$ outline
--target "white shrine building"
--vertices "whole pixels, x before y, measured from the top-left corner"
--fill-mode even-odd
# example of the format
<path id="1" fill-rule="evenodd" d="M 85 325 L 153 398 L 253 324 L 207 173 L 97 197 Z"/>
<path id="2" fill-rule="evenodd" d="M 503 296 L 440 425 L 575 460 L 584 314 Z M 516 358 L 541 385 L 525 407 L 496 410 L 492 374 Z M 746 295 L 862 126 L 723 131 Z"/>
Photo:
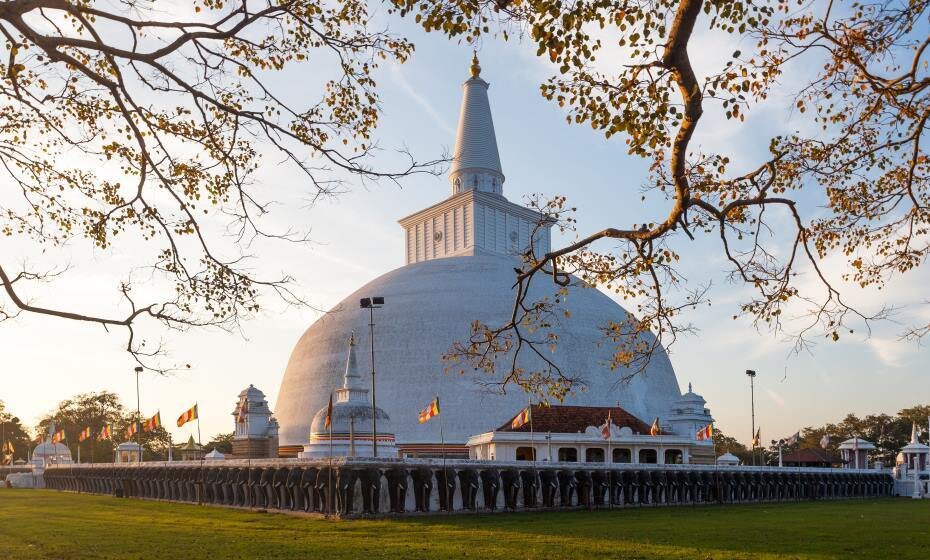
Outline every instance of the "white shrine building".
<path id="1" fill-rule="evenodd" d="M 240 392 L 235 409 L 232 413 L 235 419 L 235 431 L 232 444 L 233 452 L 230 458 L 240 459 L 273 457 L 277 456 L 279 425 L 270 408 L 263 392 L 251 385 Z"/>

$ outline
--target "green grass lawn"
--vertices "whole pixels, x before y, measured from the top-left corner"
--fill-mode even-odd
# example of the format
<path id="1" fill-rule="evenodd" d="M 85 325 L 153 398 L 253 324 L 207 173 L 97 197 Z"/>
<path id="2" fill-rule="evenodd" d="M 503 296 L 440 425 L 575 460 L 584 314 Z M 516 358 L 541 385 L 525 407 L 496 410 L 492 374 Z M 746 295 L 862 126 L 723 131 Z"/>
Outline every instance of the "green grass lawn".
<path id="1" fill-rule="evenodd" d="M 905 498 L 832 502 L 696 507 L 645 508 L 619 511 L 526 513 L 483 515 L 426 516 L 378 520 L 330 520 L 200 506 L 60 493 L 52 491 L 0 489 L 0 550 L 3 557 L 18 560 L 38 558 L 71 559 L 121 558 L 144 559 L 324 559 L 509 558 L 667 558 L 708 559 L 762 558 L 926 558 L 930 552 L 930 501 L 913 501 Z"/>

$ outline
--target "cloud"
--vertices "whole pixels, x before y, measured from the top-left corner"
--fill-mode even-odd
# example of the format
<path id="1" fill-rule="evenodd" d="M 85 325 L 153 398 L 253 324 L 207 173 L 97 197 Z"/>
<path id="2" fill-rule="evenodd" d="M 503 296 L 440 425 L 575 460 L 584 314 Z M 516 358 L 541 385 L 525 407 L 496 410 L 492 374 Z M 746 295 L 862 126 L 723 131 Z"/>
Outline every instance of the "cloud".
<path id="1" fill-rule="evenodd" d="M 766 387 L 764 390 L 768 397 L 776 404 L 780 407 L 784 409 L 786 403 L 784 398 L 780 394 L 773 390 Z"/>
<path id="2" fill-rule="evenodd" d="M 404 75 L 403 72 L 398 64 L 392 64 L 389 66 L 391 76 L 393 80 L 416 104 L 420 106 L 429 117 L 441 128 L 450 135 L 455 135 L 455 130 L 435 107 L 413 87 Z"/>
<path id="3" fill-rule="evenodd" d="M 896 369 L 903 367 L 914 350 L 914 346 L 896 339 L 877 337 L 871 337 L 865 342 L 874 354 L 881 362 L 885 366 Z"/>

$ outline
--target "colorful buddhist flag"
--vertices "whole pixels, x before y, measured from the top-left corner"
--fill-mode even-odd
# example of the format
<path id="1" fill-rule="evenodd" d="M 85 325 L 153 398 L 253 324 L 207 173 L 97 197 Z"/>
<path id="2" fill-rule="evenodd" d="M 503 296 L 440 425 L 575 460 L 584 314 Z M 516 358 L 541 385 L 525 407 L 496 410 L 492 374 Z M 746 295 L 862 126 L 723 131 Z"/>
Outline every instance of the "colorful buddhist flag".
<path id="1" fill-rule="evenodd" d="M 237 418 L 236 419 L 237 423 L 245 423 L 246 419 L 246 415 L 248 414 L 248 400 L 246 397 L 243 401 L 238 408 L 236 414 Z"/>
<path id="2" fill-rule="evenodd" d="M 609 440 L 611 436 L 611 432 L 610 427 L 612 422 L 610 412 L 608 412 L 607 420 L 601 427 L 601 434 L 603 439 Z"/>
<path id="3" fill-rule="evenodd" d="M 752 440 L 752 448 L 757 447 L 761 445 L 761 427 L 759 427 L 756 432 Z"/>
<path id="4" fill-rule="evenodd" d="M 13 455 L 14 453 L 14 448 L 12 442 L 8 440 L 9 441 L 6 441 L 3 447 L 3 453 L 7 455 Z"/>
<path id="5" fill-rule="evenodd" d="M 132 438 L 139 430 L 139 422 L 134 419 L 127 428 L 125 434 L 127 440 Z"/>
<path id="6" fill-rule="evenodd" d="M 329 398 L 329 402 L 325 419 L 324 424 L 324 429 L 331 429 L 332 425 L 332 419 L 333 405 L 332 392 Z"/>
<path id="7" fill-rule="evenodd" d="M 92 431 L 90 426 L 87 426 L 80 432 L 79 437 L 79 442 L 82 442 L 92 437 Z"/>
<path id="8" fill-rule="evenodd" d="M 785 440 L 785 445 L 790 446 L 794 445 L 798 443 L 800 439 L 800 435 L 799 431 L 794 434 Z"/>
<path id="9" fill-rule="evenodd" d="M 179 429 L 185 424 L 190 421 L 198 419 L 198 406 L 196 403 L 195 405 L 183 413 L 177 420 L 177 425 Z"/>
<path id="10" fill-rule="evenodd" d="M 52 438 L 52 443 L 59 443 L 65 440 L 65 432 L 64 430 L 60 430 L 54 434 Z"/>
<path id="11" fill-rule="evenodd" d="M 653 436 L 657 436 L 661 434 L 661 429 L 659 423 L 659 417 L 655 417 L 655 419 L 651 427 L 650 428 L 650 435 Z"/>
<path id="12" fill-rule="evenodd" d="M 516 417 L 514 417 L 511 423 L 511 429 L 517 429 L 530 422 L 531 420 L 531 410 L 529 406 L 521 411 Z"/>
<path id="13" fill-rule="evenodd" d="M 713 424 L 709 424 L 696 432 L 696 439 L 699 441 L 711 440 L 713 437 Z"/>
<path id="14" fill-rule="evenodd" d="M 160 418 L 160 411 L 152 417 L 147 420 L 142 428 L 146 432 L 153 431 L 162 426 Z"/>
<path id="15" fill-rule="evenodd" d="M 111 429 L 112 429 L 110 424 L 105 424 L 102 428 L 100 432 L 97 437 L 98 441 L 102 441 L 107 440 L 111 438 Z"/>
<path id="16" fill-rule="evenodd" d="M 419 423 L 422 424 L 428 421 L 432 418 L 440 414 L 439 401 L 438 395 L 436 398 L 431 401 L 429 405 L 420 412 L 418 418 Z"/>

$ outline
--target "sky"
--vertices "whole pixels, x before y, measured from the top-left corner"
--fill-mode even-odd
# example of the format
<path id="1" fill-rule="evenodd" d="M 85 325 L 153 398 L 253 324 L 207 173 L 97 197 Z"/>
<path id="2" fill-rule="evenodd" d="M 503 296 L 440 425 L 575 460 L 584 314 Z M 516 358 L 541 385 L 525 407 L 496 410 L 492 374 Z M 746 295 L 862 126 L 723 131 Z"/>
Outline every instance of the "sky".
<path id="1" fill-rule="evenodd" d="M 191 369 L 164 377 L 146 373 L 140 379 L 142 412 L 147 416 L 158 410 L 177 441 L 196 433 L 194 426 L 174 429 L 173 418 L 198 401 L 204 438 L 234 429 L 233 411 L 238 393 L 251 383 L 266 393 L 272 409 L 291 349 L 307 326 L 360 285 L 403 264 L 403 232 L 395 220 L 447 197 L 450 190 L 445 176 L 418 175 L 399 184 L 347 184 L 347 193 L 309 205 L 306 178 L 269 155 L 257 175 L 259 193 L 280 203 L 272 214 L 270 225 L 310 227 L 314 243 L 305 246 L 259 243 L 256 267 L 271 274 L 287 271 L 314 308 L 295 308 L 273 301 L 238 333 L 207 330 L 163 334 L 177 363 L 191 363 Z M 930 354 L 921 345 L 897 340 L 905 326 L 930 318 L 924 302 L 928 276 L 921 270 L 892 283 L 884 291 L 851 291 L 852 300 L 870 310 L 893 304 L 902 308 L 893 321 L 843 338 L 837 343 L 822 341 L 808 352 L 794 353 L 791 342 L 755 329 L 747 319 L 732 320 L 745 289 L 727 282 L 719 247 L 709 238 L 678 247 L 685 258 L 681 268 L 690 282 L 712 282 L 712 304 L 686 316 L 699 331 L 678 341 L 669 351 L 683 392 L 689 383 L 706 399 L 719 428 L 746 442 L 750 436 L 750 386 L 744 370 L 755 369 L 755 415 L 765 439 L 789 436 L 799 428 L 837 421 L 847 414 L 890 413 L 928 400 L 930 379 L 923 370 Z M 626 154 L 620 137 L 609 140 L 587 127 L 566 125 L 564 111 L 539 96 L 539 85 L 552 71 L 529 44 L 488 39 L 479 44 L 483 78 L 492 83 L 489 92 L 509 200 L 519 202 L 529 193 L 565 194 L 576 211 L 581 233 L 612 225 L 623 226 L 663 216 L 663 200 L 639 200 L 647 166 Z M 123 351 L 124 333 L 57 319 L 25 315 L 0 325 L 0 399 L 30 426 L 62 400 L 81 392 L 110 390 L 135 407 L 134 361 Z M 392 30 L 412 38 L 418 49 L 407 64 L 385 66 L 378 75 L 384 113 L 378 136 L 386 165 L 399 162 L 393 151 L 404 146 L 423 161 L 451 152 L 463 81 L 467 78 L 472 48 L 379 15 Z M 109 304 L 134 247 L 130 244 L 104 253 L 76 243 L 41 256 L 72 266 L 64 278 L 29 292 L 35 303 L 53 303 L 86 309 Z M 755 167 L 774 133 L 803 126 L 787 98 L 776 96 L 739 126 L 708 114 L 695 139 L 696 144 L 732 154 L 736 169 Z M 713 67 L 721 55 L 739 47 L 738 42 L 704 34 L 692 49 L 699 71 Z M 275 84 L 296 100 L 316 86 L 307 68 L 294 68 L 274 77 Z M 28 246 L 6 238 L 0 241 L 0 255 L 7 263 L 31 257 Z M 603 64 L 615 64 L 624 54 L 618 49 L 605 52 Z M 827 267 L 838 275 L 843 262 L 834 261 Z M 571 239 L 555 234 L 554 245 Z M 804 211 L 818 212 L 813 199 Z"/>

